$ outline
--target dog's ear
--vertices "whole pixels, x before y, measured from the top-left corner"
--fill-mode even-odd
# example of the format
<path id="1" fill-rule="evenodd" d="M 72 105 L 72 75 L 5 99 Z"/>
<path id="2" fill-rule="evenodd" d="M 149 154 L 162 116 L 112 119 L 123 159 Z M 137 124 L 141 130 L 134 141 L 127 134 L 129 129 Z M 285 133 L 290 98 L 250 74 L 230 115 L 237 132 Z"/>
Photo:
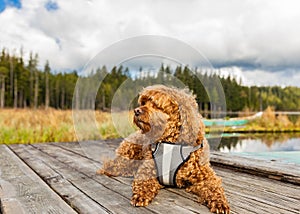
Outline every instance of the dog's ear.
<path id="1" fill-rule="evenodd" d="M 192 143 L 196 142 L 196 141 L 199 136 L 199 134 L 204 135 L 204 125 L 201 119 L 202 119 L 201 115 L 199 114 L 198 105 L 196 102 L 195 97 L 188 89 L 181 89 L 183 90 L 178 90 L 176 94 L 176 99 L 178 103 L 179 106 L 180 118 L 181 127 L 178 141 L 181 142 Z"/>
<path id="2" fill-rule="evenodd" d="M 181 127 L 178 141 L 181 142 L 193 143 L 197 140 L 199 132 L 200 131 L 202 132 L 200 124 L 201 122 L 201 118 L 198 112 L 198 109 L 193 108 L 192 106 L 184 105 L 180 105 L 179 107 Z"/>

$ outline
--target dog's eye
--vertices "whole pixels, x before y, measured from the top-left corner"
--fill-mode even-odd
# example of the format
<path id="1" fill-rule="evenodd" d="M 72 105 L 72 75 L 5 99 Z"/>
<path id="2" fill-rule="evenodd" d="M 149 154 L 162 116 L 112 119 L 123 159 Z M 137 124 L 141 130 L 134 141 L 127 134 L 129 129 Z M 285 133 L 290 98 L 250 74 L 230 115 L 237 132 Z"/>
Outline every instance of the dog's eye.
<path id="1" fill-rule="evenodd" d="M 144 106 L 146 104 L 145 101 L 141 101 L 141 106 Z"/>

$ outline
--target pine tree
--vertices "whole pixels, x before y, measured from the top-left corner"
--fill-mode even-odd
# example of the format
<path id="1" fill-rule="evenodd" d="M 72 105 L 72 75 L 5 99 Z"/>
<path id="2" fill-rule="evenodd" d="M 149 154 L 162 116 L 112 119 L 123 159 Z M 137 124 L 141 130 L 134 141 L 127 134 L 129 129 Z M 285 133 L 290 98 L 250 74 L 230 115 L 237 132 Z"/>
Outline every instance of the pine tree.
<path id="1" fill-rule="evenodd" d="M 45 109 L 48 109 L 50 102 L 50 96 L 49 81 L 49 75 L 51 70 L 49 64 L 48 60 L 45 65 L 44 71 L 45 79 Z"/>
<path id="2" fill-rule="evenodd" d="M 14 57 L 12 56 L 9 57 L 10 73 L 10 99 L 13 100 L 13 95 L 14 97 L 13 93 L 14 79 Z"/>

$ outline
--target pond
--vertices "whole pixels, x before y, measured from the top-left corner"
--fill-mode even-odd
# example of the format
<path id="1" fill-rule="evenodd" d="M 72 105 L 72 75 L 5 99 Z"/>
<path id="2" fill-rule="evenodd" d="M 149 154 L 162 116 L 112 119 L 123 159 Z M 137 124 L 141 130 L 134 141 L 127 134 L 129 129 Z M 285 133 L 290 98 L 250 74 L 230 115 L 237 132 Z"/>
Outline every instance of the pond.
<path id="1" fill-rule="evenodd" d="M 216 150 L 221 152 L 230 153 L 246 156 L 271 160 L 279 160 L 284 162 L 295 163 L 300 164 L 300 133 L 287 133 L 265 134 L 243 134 L 235 133 L 233 134 L 227 135 L 221 138 L 221 141 L 214 139 L 209 139 L 210 145 L 212 150 Z"/>

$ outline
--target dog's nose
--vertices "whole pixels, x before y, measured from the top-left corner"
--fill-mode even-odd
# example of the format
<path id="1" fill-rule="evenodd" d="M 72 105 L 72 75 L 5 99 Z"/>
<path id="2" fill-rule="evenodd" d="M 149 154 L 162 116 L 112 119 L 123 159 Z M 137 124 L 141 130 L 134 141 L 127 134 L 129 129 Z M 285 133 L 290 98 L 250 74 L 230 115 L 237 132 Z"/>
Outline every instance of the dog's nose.
<path id="1" fill-rule="evenodd" d="M 135 116 L 139 116 L 142 112 L 143 111 L 139 108 L 135 108 L 137 109 L 134 109 Z"/>

